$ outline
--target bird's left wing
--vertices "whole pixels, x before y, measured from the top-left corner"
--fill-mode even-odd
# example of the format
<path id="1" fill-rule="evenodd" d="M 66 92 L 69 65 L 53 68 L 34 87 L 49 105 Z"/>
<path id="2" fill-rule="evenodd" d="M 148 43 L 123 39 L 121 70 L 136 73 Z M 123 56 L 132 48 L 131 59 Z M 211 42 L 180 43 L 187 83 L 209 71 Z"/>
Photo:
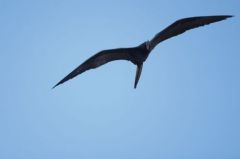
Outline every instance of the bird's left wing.
<path id="1" fill-rule="evenodd" d="M 59 85 L 67 81 L 84 72 L 90 69 L 93 69 L 98 67 L 111 61 L 118 60 L 130 60 L 131 58 L 131 52 L 134 50 L 131 48 L 120 48 L 118 49 L 104 50 L 94 55 L 84 62 L 70 73 L 60 81 L 52 88 L 54 88 Z"/>
<path id="2" fill-rule="evenodd" d="M 207 16 L 193 17 L 181 19 L 175 22 L 166 28 L 162 31 L 155 35 L 151 41 L 150 39 L 149 45 L 151 51 L 156 45 L 165 40 L 183 33 L 188 30 L 202 26 L 212 23 L 227 19 L 228 18 L 233 17 L 230 15 L 220 15 L 218 16 Z"/>

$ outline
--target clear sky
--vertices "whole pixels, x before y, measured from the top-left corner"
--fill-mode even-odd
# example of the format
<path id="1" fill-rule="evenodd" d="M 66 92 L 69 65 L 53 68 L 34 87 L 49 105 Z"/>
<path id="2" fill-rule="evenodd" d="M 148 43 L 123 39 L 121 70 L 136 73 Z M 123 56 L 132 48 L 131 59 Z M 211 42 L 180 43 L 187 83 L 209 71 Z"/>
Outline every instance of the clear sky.
<path id="1" fill-rule="evenodd" d="M 0 0 L 0 69 L 1 73 L 0 84 L 0 159 L 7 159 L 147 159 L 214 159 L 233 159 L 240 158 L 240 43 L 239 0 L 186 0 L 182 1 L 164 0 L 130 0 L 112 1 L 46 0 Z M 140 81 L 137 90 L 133 89 L 136 67 L 129 62 L 123 61 L 116 61 L 87 72 L 68 82 L 52 90 L 52 86 L 86 59 L 101 50 L 114 48 L 135 46 L 151 38 L 159 31 L 178 19 L 193 16 L 214 15 L 227 14 L 236 16 L 227 20 L 192 30 L 162 43 L 152 52 L 145 63 Z"/>

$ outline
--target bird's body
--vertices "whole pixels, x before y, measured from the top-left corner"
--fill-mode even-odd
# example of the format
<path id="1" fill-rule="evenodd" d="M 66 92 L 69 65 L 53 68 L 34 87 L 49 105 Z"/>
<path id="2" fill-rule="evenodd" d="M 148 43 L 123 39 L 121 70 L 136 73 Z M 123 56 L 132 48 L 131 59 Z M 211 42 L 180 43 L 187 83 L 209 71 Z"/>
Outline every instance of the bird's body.
<path id="1" fill-rule="evenodd" d="M 145 42 L 140 45 L 136 47 L 124 48 L 120 48 L 108 50 L 104 50 L 100 52 L 89 58 L 86 62 L 89 61 L 96 59 L 97 59 L 95 62 L 96 64 L 100 64 L 106 62 L 108 62 L 116 60 L 126 60 L 130 61 L 134 64 L 136 64 L 136 65 L 144 62 L 147 58 L 150 52 L 151 51 L 147 49 L 147 42 Z M 107 58 L 111 58 L 112 59 L 107 59 Z M 99 59 L 100 57 L 101 59 L 100 61 Z M 112 56 L 109 56 L 110 55 Z"/>
<path id="2" fill-rule="evenodd" d="M 109 62 L 116 60 L 126 60 L 130 61 L 137 66 L 137 69 L 135 79 L 134 88 L 136 88 L 140 77 L 144 61 L 148 58 L 148 56 L 153 49 L 161 42 L 165 40 L 178 35 L 186 31 L 194 28 L 212 23 L 226 19 L 233 16 L 223 15 L 221 16 L 210 16 L 194 17 L 182 19 L 177 21 L 162 31 L 157 34 L 149 41 L 147 41 L 143 43 L 136 47 L 126 48 L 120 48 L 100 51 L 100 52 L 94 55 L 88 59 L 79 66 L 59 82 L 52 88 L 54 88 L 59 85 L 90 69 L 93 69 L 98 67 Z"/>

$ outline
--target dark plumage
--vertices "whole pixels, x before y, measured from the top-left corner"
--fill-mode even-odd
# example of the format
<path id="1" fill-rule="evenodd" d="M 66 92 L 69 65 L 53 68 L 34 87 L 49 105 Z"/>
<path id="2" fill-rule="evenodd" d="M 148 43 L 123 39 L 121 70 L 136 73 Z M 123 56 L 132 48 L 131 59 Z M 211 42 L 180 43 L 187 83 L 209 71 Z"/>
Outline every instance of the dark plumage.
<path id="1" fill-rule="evenodd" d="M 122 48 L 107 50 L 100 51 L 100 52 L 94 55 L 84 62 L 64 78 L 53 87 L 54 88 L 59 85 L 90 69 L 96 68 L 102 65 L 115 60 L 126 60 L 130 61 L 134 64 L 137 65 L 137 69 L 135 79 L 134 88 L 136 88 L 140 77 L 144 61 L 146 60 L 150 52 L 161 42 L 165 40 L 183 33 L 188 30 L 216 22 L 232 17 L 233 16 L 227 15 L 221 15 L 219 16 L 209 16 L 193 17 L 189 18 L 181 19 L 175 22 L 157 34 L 149 41 L 147 41 L 136 47 L 128 48 Z"/>

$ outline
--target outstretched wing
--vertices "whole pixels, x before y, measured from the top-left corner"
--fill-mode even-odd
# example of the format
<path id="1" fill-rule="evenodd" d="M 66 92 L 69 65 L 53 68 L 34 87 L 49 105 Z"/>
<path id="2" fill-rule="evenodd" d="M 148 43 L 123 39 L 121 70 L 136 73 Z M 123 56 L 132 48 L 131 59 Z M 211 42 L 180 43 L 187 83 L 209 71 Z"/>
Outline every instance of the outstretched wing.
<path id="1" fill-rule="evenodd" d="M 134 51 L 133 48 L 118 48 L 120 49 L 104 50 L 94 55 L 84 62 L 70 73 L 64 78 L 56 84 L 53 88 L 65 82 L 86 71 L 90 69 L 93 69 L 109 62 L 115 60 L 131 60 L 131 55 L 129 54 Z"/>
<path id="2" fill-rule="evenodd" d="M 192 17 L 178 20 L 166 28 L 162 31 L 155 35 L 153 39 L 151 40 L 149 44 L 150 50 L 152 50 L 156 45 L 165 40 L 183 33 L 188 30 L 202 26 L 212 23 L 227 19 L 228 18 L 233 17 L 230 15 L 222 15 L 218 16 L 210 16 Z"/>

